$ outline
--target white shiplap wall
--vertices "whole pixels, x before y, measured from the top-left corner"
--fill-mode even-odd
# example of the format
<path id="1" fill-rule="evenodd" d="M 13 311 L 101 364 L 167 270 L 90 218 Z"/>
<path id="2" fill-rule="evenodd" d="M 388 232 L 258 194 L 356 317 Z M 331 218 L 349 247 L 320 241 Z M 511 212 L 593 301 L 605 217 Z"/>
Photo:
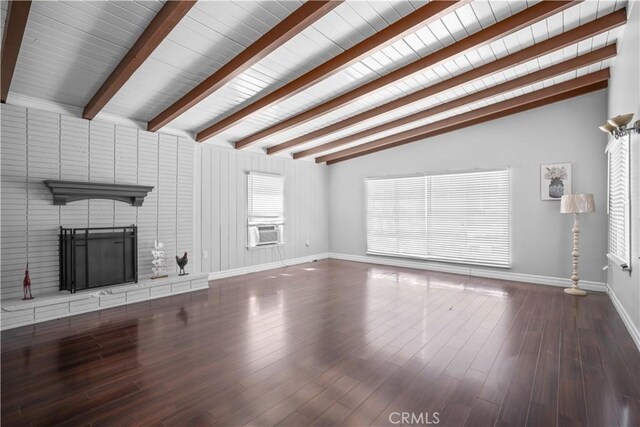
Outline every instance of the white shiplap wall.
<path id="1" fill-rule="evenodd" d="M 285 175 L 285 245 L 280 248 L 284 260 L 328 253 L 327 189 L 328 185 L 328 170 L 326 166 L 276 157 L 269 157 L 259 153 L 233 150 L 209 144 L 201 144 L 196 147 L 196 197 L 196 227 L 199 231 L 196 236 L 195 249 L 199 254 L 207 253 L 207 257 L 200 258 L 194 268 L 211 273 L 247 267 L 279 261 L 280 257 L 277 248 L 272 247 L 247 250 L 247 172 L 254 171 Z"/>
<path id="2" fill-rule="evenodd" d="M 139 275 L 141 279 L 150 276 L 151 248 L 155 239 L 165 242 L 170 272 L 174 267 L 173 257 L 186 251 L 193 256 L 193 175 L 194 141 L 183 138 L 147 132 L 123 126 L 63 116 L 59 114 L 3 104 L 2 115 L 1 173 L 2 177 L 2 253 L 1 292 L 3 299 L 21 296 L 25 261 L 29 260 L 33 294 L 56 290 L 58 286 L 58 227 L 85 227 L 138 225 Z M 155 187 L 139 209 L 124 203 L 105 200 L 76 201 L 65 206 L 53 206 L 50 192 L 41 181 L 46 179 L 54 179 L 101 182 L 136 183 Z M 191 271 L 193 264 L 186 267 Z"/>

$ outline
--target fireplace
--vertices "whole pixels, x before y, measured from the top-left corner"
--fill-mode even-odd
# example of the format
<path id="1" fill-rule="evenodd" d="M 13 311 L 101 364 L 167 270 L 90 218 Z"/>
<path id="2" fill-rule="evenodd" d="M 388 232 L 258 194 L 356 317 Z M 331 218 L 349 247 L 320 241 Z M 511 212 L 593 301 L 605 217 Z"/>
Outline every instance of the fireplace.
<path id="1" fill-rule="evenodd" d="M 65 290 L 74 293 L 79 290 L 91 289 L 111 285 L 138 281 L 137 264 L 137 227 L 134 225 L 122 227 L 72 228 L 60 228 L 59 242 L 60 260 L 60 290 Z"/>

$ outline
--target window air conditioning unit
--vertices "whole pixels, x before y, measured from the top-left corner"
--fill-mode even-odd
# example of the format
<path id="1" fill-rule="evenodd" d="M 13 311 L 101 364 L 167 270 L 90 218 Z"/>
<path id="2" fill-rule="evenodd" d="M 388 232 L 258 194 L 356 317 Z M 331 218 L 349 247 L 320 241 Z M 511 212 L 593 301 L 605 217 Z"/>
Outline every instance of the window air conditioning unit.
<path id="1" fill-rule="evenodd" d="M 272 245 L 276 244 L 281 243 L 282 229 L 282 225 L 256 225 L 248 227 L 250 231 L 249 242 L 249 246 L 252 247 L 268 245 Z"/>

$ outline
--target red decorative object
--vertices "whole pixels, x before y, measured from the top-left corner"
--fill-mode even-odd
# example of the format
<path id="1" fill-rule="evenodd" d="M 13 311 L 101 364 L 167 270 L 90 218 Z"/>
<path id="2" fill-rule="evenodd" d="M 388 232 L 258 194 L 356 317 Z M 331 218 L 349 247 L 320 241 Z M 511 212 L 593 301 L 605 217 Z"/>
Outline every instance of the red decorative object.
<path id="1" fill-rule="evenodd" d="M 33 297 L 31 293 L 31 284 L 28 267 L 28 263 L 27 263 L 25 272 L 25 276 L 23 282 L 23 300 L 29 300 L 33 299 Z"/>

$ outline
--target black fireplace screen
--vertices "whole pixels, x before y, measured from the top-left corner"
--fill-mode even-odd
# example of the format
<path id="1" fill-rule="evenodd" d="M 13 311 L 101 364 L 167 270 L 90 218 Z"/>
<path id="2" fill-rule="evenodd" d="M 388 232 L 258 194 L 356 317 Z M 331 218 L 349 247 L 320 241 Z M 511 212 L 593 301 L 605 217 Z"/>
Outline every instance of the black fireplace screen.
<path id="1" fill-rule="evenodd" d="M 104 286 L 138 281 L 137 266 L 137 227 L 135 225 L 124 227 L 72 228 L 60 228 L 59 242 L 60 260 L 60 290 L 67 290 L 72 292 Z"/>

